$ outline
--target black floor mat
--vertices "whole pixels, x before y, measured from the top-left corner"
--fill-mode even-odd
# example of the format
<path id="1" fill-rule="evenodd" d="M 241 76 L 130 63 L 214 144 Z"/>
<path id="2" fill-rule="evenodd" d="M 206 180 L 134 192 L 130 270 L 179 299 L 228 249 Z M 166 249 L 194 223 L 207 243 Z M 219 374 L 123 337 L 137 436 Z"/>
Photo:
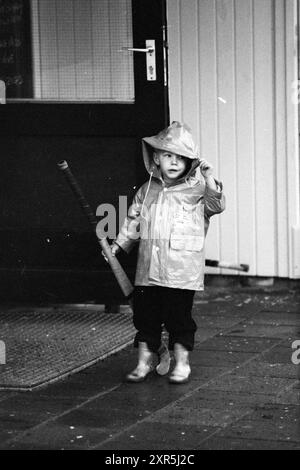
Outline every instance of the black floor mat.
<path id="1" fill-rule="evenodd" d="M 2 359 L 0 365 L 0 389 L 30 390 L 34 388 L 59 379 L 84 368 L 122 349 L 133 342 L 135 332 L 130 313 L 105 313 L 102 308 L 92 307 L 72 308 L 54 307 L 48 308 L 10 309 L 0 310 L 0 339 L 2 347 Z M 4 348 L 5 344 L 5 364 L 3 364 Z"/>

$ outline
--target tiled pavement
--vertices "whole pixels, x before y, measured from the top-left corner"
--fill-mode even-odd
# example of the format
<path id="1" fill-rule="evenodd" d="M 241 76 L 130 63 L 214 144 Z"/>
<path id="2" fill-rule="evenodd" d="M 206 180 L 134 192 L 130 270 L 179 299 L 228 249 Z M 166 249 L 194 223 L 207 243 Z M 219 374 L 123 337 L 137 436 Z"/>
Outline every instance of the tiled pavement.
<path id="1" fill-rule="evenodd" d="M 300 389 L 297 365 L 292 363 L 292 342 L 300 338 L 300 293 L 295 290 L 269 288 L 258 290 L 241 288 L 234 290 L 212 288 L 195 298 L 194 317 L 198 325 L 195 349 L 191 357 L 192 377 L 188 384 L 178 386 L 169 384 L 166 377 L 149 376 L 145 382 L 138 384 L 123 383 L 123 376 L 135 365 L 135 351 L 130 347 L 81 372 L 43 388 L 30 392 L 17 392 L 0 391 L 0 449 L 79 449 L 128 450 L 275 449 L 300 449 Z"/>

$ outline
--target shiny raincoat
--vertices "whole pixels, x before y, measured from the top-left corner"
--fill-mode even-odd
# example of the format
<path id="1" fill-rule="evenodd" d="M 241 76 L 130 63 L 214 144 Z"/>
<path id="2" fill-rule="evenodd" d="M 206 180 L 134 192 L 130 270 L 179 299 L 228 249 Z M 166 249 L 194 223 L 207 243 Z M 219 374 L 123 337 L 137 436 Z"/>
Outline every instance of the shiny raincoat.
<path id="1" fill-rule="evenodd" d="M 193 290 L 203 290 L 204 270 L 205 263 L 204 244 L 210 217 L 214 214 L 221 213 L 225 207 L 225 200 L 222 190 L 222 184 L 216 180 L 218 190 L 213 190 L 207 187 L 200 173 L 197 178 L 195 170 L 199 163 L 197 151 L 188 128 L 183 124 L 175 122 L 156 136 L 143 139 L 143 155 L 146 168 L 150 175 L 150 180 L 141 187 L 137 192 L 115 243 L 128 253 L 135 243 L 139 241 L 139 249 L 135 285 L 140 286 L 148 286 L 152 285 Z M 189 170 L 184 176 L 170 184 L 166 184 L 161 176 L 160 170 L 153 161 L 153 153 L 155 149 L 166 150 L 192 159 Z"/>

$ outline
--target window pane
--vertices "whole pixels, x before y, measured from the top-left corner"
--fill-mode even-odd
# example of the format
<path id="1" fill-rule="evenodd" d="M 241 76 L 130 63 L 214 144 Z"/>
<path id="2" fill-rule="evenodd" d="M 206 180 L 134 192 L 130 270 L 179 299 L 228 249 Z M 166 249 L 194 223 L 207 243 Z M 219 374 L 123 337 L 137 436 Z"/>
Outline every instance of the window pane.
<path id="1" fill-rule="evenodd" d="M 29 0 L 0 0 L 0 80 L 4 81 L 6 85 L 6 94 L 7 98 L 24 98 L 33 96 L 32 79 L 32 74 L 30 24 L 30 15 Z"/>
<path id="2" fill-rule="evenodd" d="M 132 47 L 132 31 L 131 0 L 30 0 L 12 0 L 9 4 L 20 5 L 25 12 L 26 7 L 30 7 L 30 15 L 24 16 L 22 23 L 23 30 L 27 28 L 30 33 L 25 44 L 28 50 L 27 61 L 30 65 L 31 73 L 27 80 L 31 85 L 20 95 L 7 82 L 7 96 L 11 98 L 32 98 L 45 101 L 89 101 L 112 102 L 134 102 L 134 96 L 133 59 L 132 54 L 122 51 L 122 47 Z M 1 63 L 0 78 L 5 79 L 5 72 Z M 21 61 L 17 62 L 17 56 L 15 64 L 21 69 Z M 0 5 L 7 3 L 7 0 L 0 0 Z M 14 32 L 17 38 L 19 32 Z"/>

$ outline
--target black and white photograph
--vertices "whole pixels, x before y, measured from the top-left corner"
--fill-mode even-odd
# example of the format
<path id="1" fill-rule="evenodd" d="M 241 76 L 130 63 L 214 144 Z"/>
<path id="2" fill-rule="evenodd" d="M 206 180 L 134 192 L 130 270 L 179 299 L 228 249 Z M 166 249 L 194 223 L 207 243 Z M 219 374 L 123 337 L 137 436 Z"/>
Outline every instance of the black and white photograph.
<path id="1" fill-rule="evenodd" d="M 138 468 L 150 466 L 191 467 L 201 464 L 204 450 L 300 450 L 300 116 L 300 0 L 0 0 L 0 450 L 9 451 L 97 451 L 99 465 Z"/>

